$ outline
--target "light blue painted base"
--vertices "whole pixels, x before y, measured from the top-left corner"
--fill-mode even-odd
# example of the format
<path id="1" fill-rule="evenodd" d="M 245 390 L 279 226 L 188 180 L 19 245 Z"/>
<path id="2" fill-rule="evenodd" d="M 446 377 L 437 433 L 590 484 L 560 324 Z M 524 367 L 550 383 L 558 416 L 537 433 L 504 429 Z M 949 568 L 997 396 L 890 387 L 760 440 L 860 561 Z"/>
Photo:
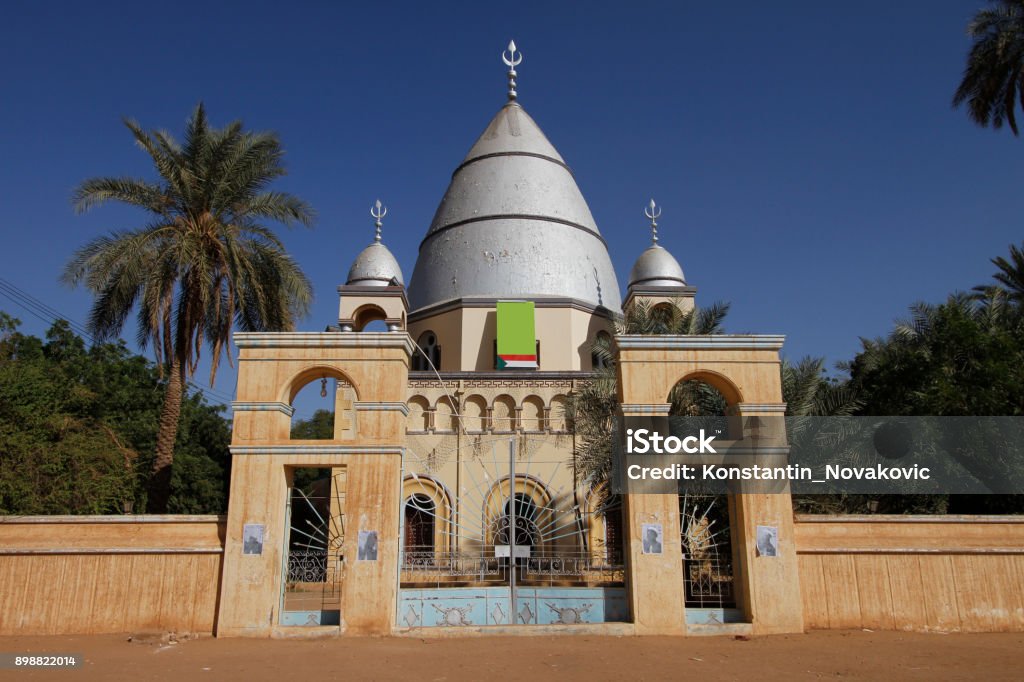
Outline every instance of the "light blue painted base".
<path id="1" fill-rule="evenodd" d="M 280 625 L 287 626 L 327 626 L 340 625 L 340 611 L 336 610 L 314 610 L 310 611 L 285 611 L 281 612 L 280 621 Z"/>
<path id="2" fill-rule="evenodd" d="M 505 587 L 481 588 L 400 589 L 397 622 L 398 627 L 449 627 L 495 625 L 535 625 L 623 622 L 629 620 L 625 588 L 541 588 L 529 587 L 517 588 L 514 609 L 512 607 L 509 588 Z"/>

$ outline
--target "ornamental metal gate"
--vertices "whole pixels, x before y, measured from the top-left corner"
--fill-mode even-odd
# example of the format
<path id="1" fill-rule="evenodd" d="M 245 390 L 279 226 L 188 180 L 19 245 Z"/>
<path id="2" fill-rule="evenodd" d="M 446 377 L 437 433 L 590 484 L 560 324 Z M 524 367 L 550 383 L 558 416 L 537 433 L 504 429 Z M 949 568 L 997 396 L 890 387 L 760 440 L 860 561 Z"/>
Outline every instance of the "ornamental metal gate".
<path id="1" fill-rule="evenodd" d="M 628 617 L 622 557 L 619 507 L 598 502 L 599 496 L 579 491 L 571 457 L 553 438 L 517 436 L 484 440 L 481 435 L 466 446 L 448 452 L 407 450 L 403 461 L 402 484 L 400 587 L 396 619 L 399 627 L 571 624 L 623 621 Z"/>
<path id="2" fill-rule="evenodd" d="M 279 612 L 279 624 L 291 626 L 340 625 L 341 591 L 344 577 L 345 505 L 346 474 L 344 468 L 326 469 L 296 468 L 293 474 L 295 485 L 289 489 L 287 513 L 287 529 L 284 574 Z"/>
<path id="3" fill-rule="evenodd" d="M 687 622 L 693 624 L 714 624 L 742 619 L 737 609 L 734 588 L 733 553 L 730 522 L 730 500 L 728 494 L 696 494 L 689 491 L 679 497 L 681 541 Z"/>

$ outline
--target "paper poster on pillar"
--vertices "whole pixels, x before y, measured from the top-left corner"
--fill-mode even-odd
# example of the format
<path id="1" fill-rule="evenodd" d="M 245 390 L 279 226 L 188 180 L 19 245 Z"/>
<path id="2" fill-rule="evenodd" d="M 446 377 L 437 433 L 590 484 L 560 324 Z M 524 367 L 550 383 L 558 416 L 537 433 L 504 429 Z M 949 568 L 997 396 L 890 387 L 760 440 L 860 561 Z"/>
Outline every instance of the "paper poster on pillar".
<path id="1" fill-rule="evenodd" d="M 756 528 L 756 543 L 757 555 L 763 557 L 778 557 L 778 528 L 775 526 L 766 526 L 758 525 Z"/>
<path id="2" fill-rule="evenodd" d="M 646 555 L 659 555 L 663 554 L 663 529 L 662 524 L 656 523 L 648 523 L 642 525 L 642 553 Z"/>
<path id="3" fill-rule="evenodd" d="M 264 524 L 245 524 L 243 530 L 243 555 L 262 555 L 263 552 Z"/>
<path id="4" fill-rule="evenodd" d="M 377 561 L 378 557 L 378 531 L 359 531 L 358 538 L 358 548 L 357 561 Z"/>

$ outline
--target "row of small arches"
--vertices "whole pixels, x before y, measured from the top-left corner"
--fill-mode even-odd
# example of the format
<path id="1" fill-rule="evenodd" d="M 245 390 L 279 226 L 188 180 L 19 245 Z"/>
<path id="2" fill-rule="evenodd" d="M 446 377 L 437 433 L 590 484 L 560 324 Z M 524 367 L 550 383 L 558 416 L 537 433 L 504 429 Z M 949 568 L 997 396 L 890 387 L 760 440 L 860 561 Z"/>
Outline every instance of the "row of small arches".
<path id="1" fill-rule="evenodd" d="M 490 403 L 481 395 L 474 394 L 463 397 L 461 409 L 457 409 L 451 398 L 444 396 L 433 402 L 421 395 L 414 395 L 408 401 L 409 410 L 407 432 L 454 432 L 463 431 L 471 433 L 524 431 L 529 432 L 563 432 L 568 430 L 566 411 L 567 396 L 559 394 L 546 401 L 537 395 L 528 395 L 519 402 L 508 394 L 498 395 Z"/>

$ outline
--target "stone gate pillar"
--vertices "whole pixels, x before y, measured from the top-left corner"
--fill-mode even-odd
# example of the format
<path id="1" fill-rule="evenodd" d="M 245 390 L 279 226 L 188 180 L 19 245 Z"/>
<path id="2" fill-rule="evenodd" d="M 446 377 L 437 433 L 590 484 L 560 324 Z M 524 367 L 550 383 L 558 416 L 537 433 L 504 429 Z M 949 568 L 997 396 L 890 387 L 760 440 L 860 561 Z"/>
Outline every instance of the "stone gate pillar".
<path id="1" fill-rule="evenodd" d="M 732 527 L 736 537 L 734 553 L 738 561 L 735 578 L 738 589 L 738 604 L 752 625 L 755 634 L 777 634 L 803 631 L 803 613 L 795 542 L 792 501 L 788 483 L 771 484 L 772 493 L 757 489 L 764 484 L 746 486 L 741 483 L 736 489 Z M 786 466 L 788 461 L 784 423 L 785 404 L 779 403 L 739 403 L 736 410 L 747 432 L 758 419 L 761 423 L 758 448 L 766 451 L 753 458 L 759 466 Z M 778 532 L 777 557 L 761 556 L 756 545 L 757 526 L 776 528 Z"/>
<path id="2" fill-rule="evenodd" d="M 745 430 L 751 417 L 762 417 L 768 430 L 760 434 L 759 458 L 766 464 L 785 464 L 786 451 L 779 353 L 785 337 L 758 335 L 674 336 L 625 336 L 616 336 L 618 392 L 623 418 L 629 418 L 633 426 L 643 419 L 649 420 L 649 428 L 667 433 L 670 392 L 678 382 L 690 379 L 704 381 L 719 390 Z M 754 634 L 794 633 L 804 631 L 796 549 L 794 544 L 792 503 L 788 485 L 771 493 L 740 487 L 733 498 L 731 525 L 736 563 L 733 569 L 739 605 Z M 637 634 L 685 634 L 685 599 L 678 494 L 632 494 L 624 499 L 626 548 L 630 601 Z M 643 554 L 643 527 L 645 523 L 660 523 L 664 530 L 664 552 L 660 555 Z M 762 556 L 756 546 L 757 526 L 775 527 L 778 531 L 777 556 Z M 742 441 L 756 434 L 737 434 Z"/>
<path id="3" fill-rule="evenodd" d="M 215 633 L 219 636 L 303 636 L 317 633 L 317 628 L 292 627 L 281 622 L 282 587 L 288 562 L 287 529 L 288 492 L 295 467 L 329 468 L 334 472 L 332 487 L 344 480 L 344 506 L 332 500 L 332 512 L 339 515 L 340 582 L 340 625 L 330 626 L 344 633 L 390 634 L 396 609 L 399 543 L 400 472 L 408 409 L 405 399 L 413 343 L 404 331 L 385 332 L 243 333 L 234 335 L 239 351 L 237 399 L 233 404 L 232 469 L 219 607 Z M 291 403 L 302 386 L 325 378 L 335 379 L 341 387 L 335 398 L 335 432 L 332 440 L 294 440 L 290 438 Z M 376 559 L 357 557 L 357 539 L 361 530 L 378 533 Z M 243 546 L 243 528 L 260 527 L 263 540 L 258 552 Z"/>
<path id="4" fill-rule="evenodd" d="M 684 588 L 680 534 L 679 499 L 678 494 L 660 494 L 647 493 L 623 495 L 624 531 L 624 557 L 628 579 L 627 592 L 636 633 L 642 635 L 671 635 L 685 634 Z M 668 433 L 669 403 L 620 403 L 619 423 L 662 433 Z M 643 553 L 643 529 L 645 524 L 657 524 L 663 529 L 662 554 Z"/>

